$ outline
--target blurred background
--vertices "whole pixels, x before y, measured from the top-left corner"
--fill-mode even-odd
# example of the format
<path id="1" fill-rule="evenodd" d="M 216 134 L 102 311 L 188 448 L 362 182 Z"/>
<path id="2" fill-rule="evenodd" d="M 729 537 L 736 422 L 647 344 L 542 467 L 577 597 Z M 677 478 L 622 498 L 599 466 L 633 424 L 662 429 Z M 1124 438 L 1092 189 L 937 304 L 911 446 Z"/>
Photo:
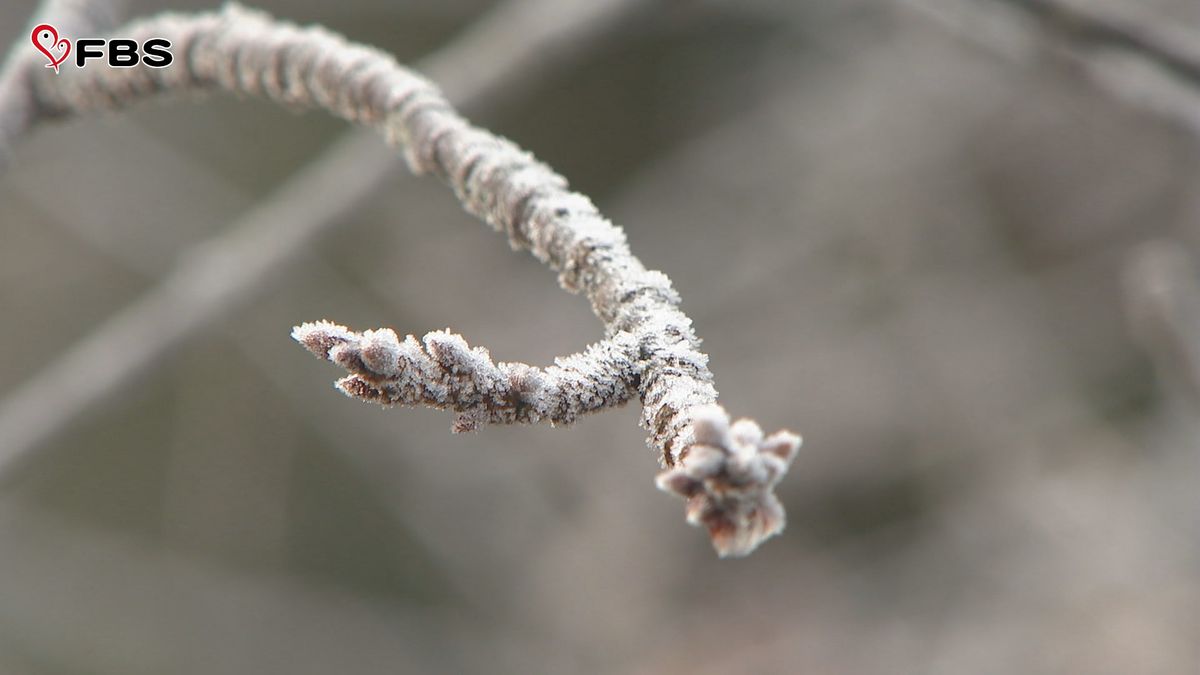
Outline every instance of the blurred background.
<path id="1" fill-rule="evenodd" d="M 386 148 L 320 182 L 334 194 L 376 176 L 381 183 L 217 311 L 191 314 L 205 293 L 175 295 L 175 315 L 199 317 L 179 341 L 155 321 L 105 344 L 112 354 L 82 364 L 136 364 L 82 403 L 94 375 L 53 369 L 57 360 L 153 294 L 162 281 L 247 225 L 244 216 L 348 132 L 342 121 L 230 96 L 150 101 L 126 112 L 42 125 L 22 142 L 0 184 L 0 404 L 12 438 L 37 427 L 28 458 L 7 472 L 0 498 L 0 672 L 7 674 L 303 673 L 1186 673 L 1200 668 L 1200 280 L 1199 7 L 1193 0 L 964 0 L 538 1 L 265 0 L 257 5 L 281 18 L 324 26 L 413 62 L 456 55 L 466 67 L 430 67 L 472 119 L 534 151 L 625 227 L 635 254 L 673 279 L 707 351 L 726 408 L 802 434 L 806 444 L 780 491 L 791 522 L 747 560 L 717 560 L 704 534 L 683 522 L 683 503 L 653 488 L 657 464 L 637 424 L 637 404 L 562 428 L 499 428 L 451 436 L 449 413 L 364 406 L 332 389 L 340 370 L 310 357 L 287 337 L 293 324 L 318 319 L 418 334 L 449 326 L 499 359 L 545 364 L 602 336 L 585 300 L 559 290 L 551 272 L 463 213 L 446 187 L 388 164 Z M 0 39 L 22 42 L 35 2 L 0 5 Z M 470 79 L 527 46 L 535 51 L 491 85 Z M 214 5 L 138 0 L 125 15 Z M 484 24 L 495 40 L 469 39 Z"/>

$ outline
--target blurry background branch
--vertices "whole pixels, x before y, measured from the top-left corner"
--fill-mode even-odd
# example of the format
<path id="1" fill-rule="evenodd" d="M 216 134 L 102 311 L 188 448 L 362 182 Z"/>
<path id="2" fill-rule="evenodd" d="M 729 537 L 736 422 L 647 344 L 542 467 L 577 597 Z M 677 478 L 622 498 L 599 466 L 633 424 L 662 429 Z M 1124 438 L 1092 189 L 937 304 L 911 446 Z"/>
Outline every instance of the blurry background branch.
<path id="1" fill-rule="evenodd" d="M 1126 305 L 1136 337 L 1153 360 L 1158 377 L 1185 400 L 1193 415 L 1200 414 L 1200 280 L 1194 260 L 1186 247 L 1178 242 L 1164 239 L 1145 243 L 1130 254 L 1123 279 L 1126 296 Z"/>
<path id="2" fill-rule="evenodd" d="M 1200 86 L 1200 47 L 1194 31 L 1174 23 L 1156 19 L 1144 9 L 1136 6 L 1074 0 L 983 0 L 1012 6 L 1026 11 L 1039 21 L 1048 34 L 1083 48 L 1124 50 L 1142 56 L 1196 86 Z"/>
<path id="3" fill-rule="evenodd" d="M 1084 76 L 1096 89 L 1125 105 L 1156 115 L 1189 131 L 1194 143 L 1200 143 L 1200 32 L 1184 24 L 1164 20 L 1142 5 L 1074 0 L 908 0 L 907 5 L 917 9 L 957 35 L 1024 63 L 1051 55 Z M 1154 363 L 1158 374 L 1177 396 L 1185 397 L 1189 408 L 1200 404 L 1200 291 L 1191 252 L 1180 242 L 1165 238 L 1142 244 L 1130 253 L 1122 269 L 1125 306 L 1135 335 Z"/>
<path id="4" fill-rule="evenodd" d="M 1165 115 L 1200 135 L 1200 31 L 1182 24 L 1157 19 L 1147 8 L 1126 3 L 1082 2 L 1075 0 L 906 0 L 905 5 L 917 9 L 964 39 L 1027 63 L 1051 54 L 1074 66 L 1100 89 L 1126 103 Z"/>

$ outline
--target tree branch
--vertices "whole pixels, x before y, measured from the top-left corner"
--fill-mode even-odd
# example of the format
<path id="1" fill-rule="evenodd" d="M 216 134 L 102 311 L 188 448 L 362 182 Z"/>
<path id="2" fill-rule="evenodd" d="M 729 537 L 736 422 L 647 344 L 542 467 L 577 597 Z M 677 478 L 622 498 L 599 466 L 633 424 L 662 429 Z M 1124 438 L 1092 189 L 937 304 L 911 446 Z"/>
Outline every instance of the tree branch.
<path id="1" fill-rule="evenodd" d="M 1165 117 L 1200 135 L 1200 35 L 1184 27 L 1151 20 L 1139 10 L 1127 6 L 1122 13 L 1069 0 L 905 0 L 905 6 L 918 10 L 961 37 L 1011 58 L 1027 60 L 1047 46 L 1081 71 L 1098 89 L 1118 100 Z"/>
<path id="2" fill-rule="evenodd" d="M 307 243 L 340 223 L 391 178 L 399 159 L 382 148 L 373 133 L 356 129 L 345 134 L 225 230 L 183 254 L 174 270 L 143 296 L 89 333 L 85 338 L 41 369 L 37 375 L 0 401 L 0 482 L 15 472 L 23 459 L 68 423 L 169 354 L 188 337 L 242 305 L 263 289 L 262 282 L 301 254 Z M 457 102 L 476 109 L 495 104 L 516 90 L 535 86 L 539 77 L 531 77 L 523 67 L 536 54 L 554 54 L 553 65 L 531 71 L 543 79 L 553 70 L 573 63 L 636 13 L 643 0 L 613 0 L 606 2 L 546 0 L 511 0 L 494 9 L 461 36 L 421 61 L 421 68 L 443 75 Z M 532 13 L 543 18 L 520 39 L 512 34 L 520 19 Z M 463 64 L 485 63 L 479 70 L 497 79 L 485 80 Z M 76 383 L 69 388 L 60 387 L 65 378 Z M 42 16 L 56 21 L 54 12 Z M 32 99 L 32 90 L 20 95 Z"/>
<path id="3" fill-rule="evenodd" d="M 336 383 L 345 395 L 384 405 L 420 405 L 456 411 L 453 432 L 475 431 L 483 424 L 530 424 L 544 421 L 553 424 L 570 424 L 583 414 L 623 404 L 636 395 L 639 375 L 635 368 L 637 344 L 627 333 L 591 346 L 585 352 L 557 360 L 556 365 L 542 369 L 518 363 L 494 363 L 486 349 L 469 347 L 460 336 L 444 331 L 429 332 L 420 343 L 411 334 L 401 343 L 391 328 L 355 333 L 341 326 L 326 321 L 305 324 L 295 329 L 292 336 L 315 355 L 342 366 L 351 374 Z"/>
<path id="4" fill-rule="evenodd" d="M 1095 48 L 1118 49 L 1136 53 L 1193 85 L 1200 86 L 1200 46 L 1194 41 L 1195 35 L 1166 30 L 1162 27 L 1131 17 L 1124 17 L 1092 7 L 1085 8 L 1081 3 L 1062 0 L 990 0 L 1022 9 L 1034 17 L 1048 30 L 1080 45 Z"/>
<path id="5" fill-rule="evenodd" d="M 1125 298 L 1125 312 L 1131 324 L 1133 334 L 1152 361 L 1160 379 L 1169 385 L 1169 392 L 1186 398 L 1188 410 L 1200 408 L 1200 285 L 1194 260 L 1183 245 L 1169 239 L 1156 239 L 1139 245 L 1128 257 L 1124 265 L 1122 282 Z"/>
<path id="6" fill-rule="evenodd" d="M 606 403 L 623 399 L 618 382 L 636 385 L 643 404 L 642 423 L 666 466 L 681 470 L 695 465 L 694 482 L 683 489 L 675 479 L 663 479 L 665 486 L 702 505 L 691 519 L 708 527 L 720 555 L 743 555 L 783 527 L 783 514 L 771 490 L 799 446 L 799 437 L 783 431 L 764 441 L 756 423 L 740 421 L 733 436 L 712 432 L 729 425 L 728 415 L 715 404 L 716 390 L 688 318 L 678 309 L 679 298 L 664 274 L 648 270 L 630 253 L 622 231 L 602 217 L 586 196 L 568 191 L 565 180 L 511 143 L 475 127 L 458 115 L 432 84 L 378 51 L 350 43 L 320 28 L 301 29 L 231 5 L 220 13 L 190 15 L 169 14 L 130 24 L 120 33 L 137 41 L 162 36 L 171 41 L 177 61 L 169 68 L 67 70 L 61 77 L 37 75 L 30 80 L 42 113 L 52 117 L 122 107 L 153 93 L 220 89 L 263 96 L 288 105 L 323 108 L 344 119 L 377 127 L 393 142 L 402 145 L 410 167 L 417 173 L 433 173 L 449 183 L 467 210 L 507 234 L 514 249 L 527 249 L 559 273 L 560 282 L 568 291 L 585 293 L 605 325 L 608 342 L 587 353 L 622 359 L 606 366 L 591 360 L 581 365 L 607 376 L 574 380 L 589 396 Z M 474 363 L 467 371 L 494 379 L 504 370 L 458 346 L 440 374 L 423 366 L 438 360 L 436 345 L 459 344 L 449 337 L 427 340 L 425 358 L 401 348 L 382 351 L 397 357 L 391 371 L 367 367 L 351 374 L 374 386 L 402 381 L 431 389 L 446 385 L 445 368 L 465 359 Z M 387 340 L 384 332 L 358 335 L 327 323 L 298 328 L 297 337 L 319 341 L 335 336 L 342 342 L 324 351 L 332 359 Z M 480 380 L 447 405 L 459 412 L 459 421 L 524 421 L 513 411 L 500 413 L 495 399 L 479 395 Z M 554 372 L 522 366 L 511 372 L 537 373 L 533 380 L 545 383 Z M 416 402 L 427 399 L 399 386 L 396 400 Z M 637 373 L 636 380 L 612 375 Z"/>
<path id="7" fill-rule="evenodd" d="M 354 129 L 334 143 L 226 229 L 182 255 L 174 270 L 143 296 L 93 330 L 88 336 L 45 366 L 37 375 L 0 401 L 0 481 L 13 474 L 23 459 L 69 422 L 163 358 L 188 337 L 243 304 L 263 288 L 262 281 L 299 256 L 308 242 L 345 220 L 392 176 L 398 158 L 384 150 L 373 133 Z M 422 60 L 421 66 L 431 72 L 445 73 L 446 84 L 464 106 L 479 108 L 495 104 L 516 88 L 535 86 L 537 78 L 527 76 L 521 67 L 536 53 L 551 53 L 555 68 L 574 62 L 632 15 L 642 0 L 613 0 L 609 2 L 542 0 L 512 0 L 495 8 L 459 38 Z M 529 12 L 544 18 L 520 40 L 510 33 Z M 498 80 L 483 80 L 462 65 L 474 62 L 488 64 L 481 69 Z M 70 389 L 59 386 L 65 377 L 76 383 Z M 533 72 L 545 77 L 551 69 L 541 68 Z M 32 99 L 32 90 L 20 95 Z M 54 20 L 54 13 L 41 15 Z"/>

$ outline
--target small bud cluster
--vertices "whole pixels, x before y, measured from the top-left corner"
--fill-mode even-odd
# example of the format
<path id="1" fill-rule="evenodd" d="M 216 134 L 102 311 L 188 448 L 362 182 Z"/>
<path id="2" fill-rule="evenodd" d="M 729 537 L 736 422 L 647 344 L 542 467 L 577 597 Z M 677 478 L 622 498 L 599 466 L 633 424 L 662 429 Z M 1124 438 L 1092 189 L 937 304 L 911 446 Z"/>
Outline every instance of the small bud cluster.
<path id="1" fill-rule="evenodd" d="M 428 332 L 420 341 L 410 334 L 402 342 L 392 329 L 369 330 L 359 333 L 326 321 L 303 324 L 293 330 L 293 337 L 315 355 L 342 366 L 350 373 L 335 384 L 343 393 L 362 400 L 387 405 L 425 406 L 455 411 L 454 432 L 473 431 L 486 424 L 568 424 L 587 412 L 622 405 L 636 394 L 637 368 L 631 357 L 636 350 L 630 336 L 619 336 L 594 345 L 581 354 L 558 359 L 554 365 L 544 369 L 520 363 L 493 362 L 487 349 L 469 346 L 461 336 L 447 331 Z"/>
<path id="2" fill-rule="evenodd" d="M 729 415 L 719 405 L 703 406 L 692 413 L 694 441 L 677 465 L 659 474 L 656 482 L 659 488 L 687 499 L 687 519 L 690 524 L 707 527 L 714 546 L 721 557 L 748 555 L 763 540 L 780 532 L 785 524 L 785 512 L 773 490 L 794 458 L 801 443 L 800 436 L 787 431 L 780 431 L 764 438 L 761 428 L 754 420 L 740 419 L 730 425 Z"/>

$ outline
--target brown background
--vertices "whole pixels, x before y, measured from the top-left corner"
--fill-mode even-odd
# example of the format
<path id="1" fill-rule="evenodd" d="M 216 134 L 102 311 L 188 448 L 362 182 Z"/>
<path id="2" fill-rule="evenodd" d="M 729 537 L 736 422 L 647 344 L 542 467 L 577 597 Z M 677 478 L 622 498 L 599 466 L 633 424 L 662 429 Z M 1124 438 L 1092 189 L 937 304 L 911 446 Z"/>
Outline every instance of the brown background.
<path id="1" fill-rule="evenodd" d="M 1200 659 L 1200 513 L 1197 410 L 1186 358 L 1159 346 L 1192 329 L 1190 258 L 1200 238 L 1196 128 L 1114 95 L 1036 31 L 992 40 L 973 23 L 954 31 L 908 3 L 835 0 L 665 3 L 611 35 L 581 61 L 474 119 L 537 153 L 627 229 L 635 254 L 673 278 L 708 352 L 725 406 L 804 435 L 805 447 L 780 492 L 791 518 L 787 531 L 746 560 L 717 561 L 702 533 L 682 523 L 682 503 L 653 489 L 656 461 L 636 423 L 636 406 L 588 418 L 571 429 L 496 428 L 453 437 L 445 412 L 376 409 L 335 393 L 336 368 L 312 359 L 287 338 L 293 324 L 318 318 L 414 333 L 450 326 L 500 359 L 545 363 L 601 337 L 585 301 L 557 289 L 553 274 L 462 213 L 444 185 L 403 174 L 228 315 L 82 418 L 70 420 L 0 498 L 0 672 L 9 673 L 1003 673 L 1191 673 Z M 345 129 L 331 118 L 218 94 L 198 102 L 150 102 L 129 112 L 38 127 L 0 182 L 0 397 L 154 284 L 193 245 L 217 233 Z M 411 61 L 449 40 L 485 10 L 486 2 L 269 0 L 261 8 L 299 22 L 316 22 Z M 1190 0 L 1124 1 L 1155 22 L 1200 31 L 1200 9 Z M 1152 299 L 1164 274 L 1185 319 L 1164 339 Z M 31 1 L 0 7 L 0 38 L 22 41 Z M 131 16 L 164 6 L 140 1 Z"/>

